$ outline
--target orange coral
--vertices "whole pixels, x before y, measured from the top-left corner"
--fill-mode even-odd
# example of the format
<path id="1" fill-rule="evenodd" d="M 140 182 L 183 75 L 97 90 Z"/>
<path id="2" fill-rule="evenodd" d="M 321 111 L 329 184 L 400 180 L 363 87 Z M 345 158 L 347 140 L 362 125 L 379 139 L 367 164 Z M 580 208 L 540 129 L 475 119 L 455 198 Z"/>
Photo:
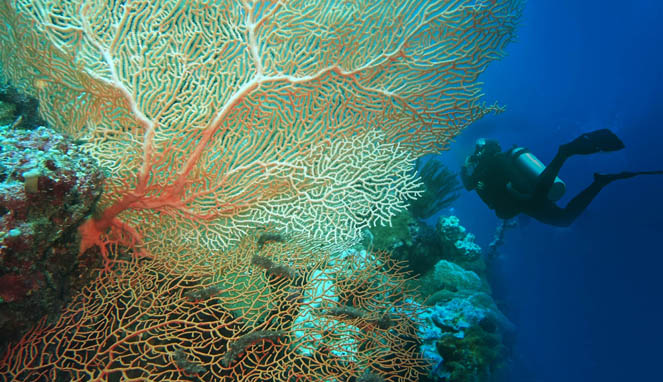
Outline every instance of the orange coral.
<path id="1" fill-rule="evenodd" d="M 333 258 L 283 242 L 255 243 L 247 240 L 230 250 L 246 233 L 264 227 L 319 243 L 344 244 L 357 239 L 364 228 L 385 223 L 421 191 L 413 170 L 413 156 L 442 149 L 465 127 L 495 108 L 481 105 L 478 76 L 511 38 L 521 5 L 521 0 L 454 0 L 302 1 L 298 0 L 208 1 L 17 0 L 0 2 L 0 57 L 8 79 L 23 91 L 37 96 L 49 124 L 85 141 L 84 146 L 110 174 L 98 213 L 81 226 L 81 251 L 97 245 L 106 261 L 99 278 L 71 303 L 57 323 L 43 323 L 8 351 L 0 363 L 0 373 L 22 381 L 67 379 L 80 381 L 271 380 L 359 380 L 414 381 L 422 369 L 402 278 L 382 256 Z M 127 247 L 140 256 L 118 257 L 119 247 Z"/>
<path id="2" fill-rule="evenodd" d="M 85 141 L 84 146 L 109 173 L 100 213 L 81 228 L 84 238 L 81 249 L 113 243 L 135 244 L 150 254 L 171 252 L 161 241 L 166 235 L 176 243 L 197 240 L 203 251 L 225 250 L 251 229 L 270 224 L 280 232 L 300 234 L 322 242 L 343 244 L 357 239 L 362 229 L 379 223 L 388 224 L 391 217 L 420 193 L 419 183 L 412 174 L 414 155 L 442 150 L 465 127 L 495 108 L 481 105 L 479 75 L 490 61 L 499 57 L 512 36 L 521 5 L 521 0 L 476 1 L 472 0 L 411 0 L 305 1 L 301 0 L 209 1 L 16 0 L 0 2 L 0 58 L 7 75 L 22 91 L 38 96 L 45 119 L 55 127 Z"/>
<path id="3" fill-rule="evenodd" d="M 315 381 L 346 380 L 368 373 L 381 376 L 385 381 L 414 381 L 426 366 L 419 356 L 412 315 L 416 311 L 409 304 L 402 274 L 393 272 L 394 265 L 380 256 L 361 261 L 368 267 L 356 268 L 357 257 L 331 259 L 324 254 L 282 242 L 259 245 L 257 241 L 244 240 L 238 248 L 212 259 L 190 258 L 186 264 L 133 258 L 130 262 L 116 263 L 113 274 L 106 272 L 70 304 L 57 323 L 42 323 L 6 353 L 0 362 L 0 375 L 22 382 L 66 380 L 77 381 L 172 381 L 195 380 L 236 381 Z M 271 273 L 251 260 L 254 254 L 273 263 L 287 265 L 291 271 L 288 276 Z M 366 313 L 361 317 L 330 317 L 328 313 L 335 307 L 349 306 Z M 374 318 L 386 315 L 390 318 L 378 326 Z M 351 273 L 359 276 L 356 283 L 348 282 Z"/>

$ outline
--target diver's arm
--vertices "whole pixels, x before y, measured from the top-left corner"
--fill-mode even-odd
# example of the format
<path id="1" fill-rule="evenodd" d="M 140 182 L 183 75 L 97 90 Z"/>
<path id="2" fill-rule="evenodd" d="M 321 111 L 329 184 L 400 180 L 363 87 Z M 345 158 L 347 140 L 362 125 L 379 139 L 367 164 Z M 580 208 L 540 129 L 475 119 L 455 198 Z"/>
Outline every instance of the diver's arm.
<path id="1" fill-rule="evenodd" d="M 460 173 L 460 177 L 463 184 L 466 190 L 470 191 L 474 190 L 477 186 L 478 182 L 477 178 L 474 175 L 474 169 L 467 160 L 466 162 L 462 167 Z"/>

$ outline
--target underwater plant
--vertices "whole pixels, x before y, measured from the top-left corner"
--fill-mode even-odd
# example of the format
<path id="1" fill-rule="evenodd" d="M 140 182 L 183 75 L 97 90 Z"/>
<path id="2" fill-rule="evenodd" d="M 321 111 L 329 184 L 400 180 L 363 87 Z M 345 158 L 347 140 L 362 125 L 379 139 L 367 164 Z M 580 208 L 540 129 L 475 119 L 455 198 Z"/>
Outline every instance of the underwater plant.
<path id="1" fill-rule="evenodd" d="M 426 219 L 432 216 L 439 211 L 451 205 L 460 196 L 459 192 L 462 188 L 456 174 L 447 168 L 440 159 L 432 158 L 421 165 L 421 159 L 417 160 L 417 169 L 424 186 L 424 190 L 421 196 L 410 202 L 410 209 L 414 217 L 421 219 Z"/>
<path id="2" fill-rule="evenodd" d="M 0 56 L 7 79 L 18 89 L 39 99 L 43 116 L 50 125 L 86 143 L 82 146 L 109 172 L 99 211 L 81 227 L 81 251 L 98 246 L 108 261 L 108 245 L 122 244 L 149 256 L 170 255 L 176 249 L 168 243 L 195 243 L 202 254 L 228 247 L 253 228 L 268 225 L 276 232 L 297 234 L 320 242 L 342 244 L 357 240 L 363 227 L 385 223 L 420 193 L 420 184 L 412 173 L 414 156 L 442 150 L 462 129 L 498 107 L 481 104 L 478 77 L 489 62 L 502 56 L 505 45 L 512 39 L 522 4 L 521 0 L 476 1 L 472 0 L 256 1 L 119 1 L 5 0 L 0 2 Z"/>

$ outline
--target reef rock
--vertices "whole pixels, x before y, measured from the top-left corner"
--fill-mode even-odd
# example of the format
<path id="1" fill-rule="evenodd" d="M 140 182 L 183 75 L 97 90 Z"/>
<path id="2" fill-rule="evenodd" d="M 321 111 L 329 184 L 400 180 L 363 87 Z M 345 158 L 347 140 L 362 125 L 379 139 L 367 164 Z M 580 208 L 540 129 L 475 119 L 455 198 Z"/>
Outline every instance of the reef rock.
<path id="1" fill-rule="evenodd" d="M 0 346 L 0 351 L 8 341 L 18 338 L 39 319 L 46 315 L 57 313 L 68 297 L 70 288 L 75 279 L 72 274 L 77 264 L 78 246 L 76 228 L 91 210 L 102 191 L 103 175 L 91 158 L 82 152 L 68 139 L 44 127 L 29 131 L 0 126 Z"/>

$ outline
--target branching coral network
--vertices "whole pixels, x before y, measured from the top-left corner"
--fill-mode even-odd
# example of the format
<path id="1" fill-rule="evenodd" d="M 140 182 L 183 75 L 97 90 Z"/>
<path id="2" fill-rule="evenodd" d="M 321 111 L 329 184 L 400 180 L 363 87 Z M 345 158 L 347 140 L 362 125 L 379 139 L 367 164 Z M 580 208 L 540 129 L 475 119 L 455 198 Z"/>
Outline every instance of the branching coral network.
<path id="1" fill-rule="evenodd" d="M 412 170 L 414 155 L 440 150 L 467 125 L 496 108 L 481 105 L 478 77 L 488 63 L 501 56 L 503 47 L 511 40 L 521 4 L 516 0 L 489 1 L 269 1 L 54 1 L 4 0 L 0 6 L 3 22 L 0 48 L 7 77 L 25 92 L 37 95 L 48 123 L 86 142 L 85 147 L 110 173 L 99 213 L 82 227 L 83 248 L 113 244 L 128 245 L 155 256 L 166 241 L 197 243 L 202 252 L 226 248 L 251 229 L 267 225 L 283 233 L 296 234 L 321 242 L 343 244 L 357 239 L 362 228 L 385 223 L 421 191 Z"/>
<path id="2" fill-rule="evenodd" d="M 329 251 L 356 242 L 364 228 L 386 223 L 423 191 L 413 169 L 416 156 L 444 149 L 463 128 L 499 107 L 482 105 L 479 75 L 490 61 L 499 58 L 513 35 L 522 4 L 520 0 L 323 0 L 319 1 L 255 0 L 234 1 L 130 0 L 0 0 L 0 58 L 5 79 L 22 91 L 39 98 L 41 114 L 50 125 L 77 138 L 108 174 L 98 209 L 81 227 L 81 252 L 98 247 L 106 263 L 96 279 L 71 302 L 57 322 L 44 321 L 18 343 L 11 346 L 0 361 L 0 376 L 26 381 L 59 380 L 101 381 L 106 380 L 334 381 L 357 380 L 413 381 L 425 371 L 425 362 L 419 357 L 414 319 L 416 315 L 401 269 L 385 256 L 371 254 L 331 256 Z M 265 232 L 265 240 L 250 238 L 257 232 Z"/>
<path id="3" fill-rule="evenodd" d="M 209 381 L 301 381 L 346 380 L 365 373 L 382 375 L 384 381 L 412 381 L 425 371 L 425 361 L 419 356 L 414 324 L 417 308 L 413 306 L 400 268 L 383 255 L 364 257 L 362 265 L 354 255 L 331 261 L 323 252 L 307 250 L 292 244 L 271 242 L 260 248 L 256 240 L 242 240 L 235 249 L 206 262 L 186 264 L 134 258 L 128 263 L 118 264 L 115 273 L 103 273 L 98 281 L 83 291 L 53 324 L 43 322 L 20 342 L 12 346 L 0 361 L 0 380 L 4 377 L 17 381 L 105 381 L 109 380 L 162 381 L 200 380 Z M 291 274 L 273 273 L 250 259 L 255 252 L 272 264 L 288 265 Z M 360 317 L 329 313 L 351 308 L 363 312 Z"/>

